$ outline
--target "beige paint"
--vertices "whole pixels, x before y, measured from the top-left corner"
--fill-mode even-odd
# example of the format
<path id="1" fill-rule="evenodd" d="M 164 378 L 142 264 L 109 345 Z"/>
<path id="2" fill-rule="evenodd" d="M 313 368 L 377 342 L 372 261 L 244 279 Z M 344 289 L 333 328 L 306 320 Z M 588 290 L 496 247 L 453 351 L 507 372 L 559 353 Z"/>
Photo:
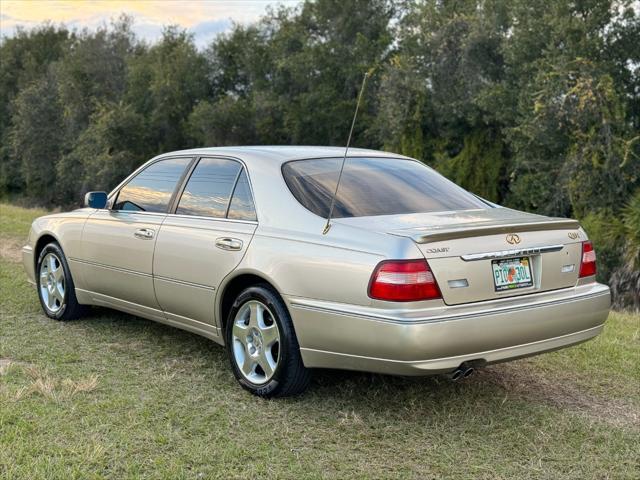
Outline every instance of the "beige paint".
<path id="1" fill-rule="evenodd" d="M 81 247 L 75 256 L 73 251 L 65 252 L 81 269 L 83 278 L 82 289 L 116 298 L 150 308 L 159 308 L 154 291 L 152 272 L 155 242 L 165 214 L 122 212 L 103 210 L 94 213 L 87 218 L 82 237 Z M 153 237 L 148 239 L 136 237 L 136 232 L 145 229 L 153 232 Z"/>
<path id="2" fill-rule="evenodd" d="M 156 296 L 161 307 L 166 313 L 208 324 L 215 325 L 215 302 L 216 290 L 224 278 L 232 272 L 246 252 L 258 223 L 199 218 L 171 215 L 164 221 L 157 240 L 154 261 L 154 280 Z M 227 238 L 242 242 L 242 249 L 235 251 L 224 250 L 216 246 L 216 239 Z"/>
<path id="3" fill-rule="evenodd" d="M 85 209 L 36 219 L 23 254 L 27 275 L 34 281 L 35 246 L 43 234 L 57 238 L 70 262 L 80 302 L 108 306 L 188 330 L 222 343 L 220 307 L 227 284 L 239 275 L 250 272 L 271 283 L 287 301 L 306 366 L 369 370 L 389 373 L 422 374 L 451 370 L 464 361 L 497 362 L 571 345 L 597 335 L 607 316 L 610 301 L 608 287 L 595 283 L 595 278 L 577 279 L 582 242 L 588 238 L 574 221 L 559 221 L 502 208 L 477 209 L 468 211 L 335 219 L 327 236 L 321 234 L 326 220 L 310 213 L 296 201 L 284 183 L 280 170 L 283 162 L 295 159 L 340 156 L 342 149 L 327 147 L 233 147 L 177 152 L 169 155 L 212 156 L 237 159 L 247 167 L 259 222 L 245 222 L 168 214 L 121 213 Z M 375 265 L 386 259 L 424 258 L 430 263 L 445 298 L 429 301 L 398 303 L 370 299 L 366 290 Z M 533 249 L 558 245 L 557 250 L 531 253 L 535 285 L 531 288 L 501 293 L 494 292 L 489 259 L 465 261 L 464 256 L 482 254 L 509 256 L 512 249 Z M 224 250 L 215 246 L 220 237 L 241 241 L 239 250 Z M 350 156 L 399 157 L 389 153 L 352 149 Z M 519 245 L 509 245 L 505 239 L 511 225 L 520 237 Z M 143 227 L 155 231 L 152 239 L 144 240 L 134 234 Z M 470 287 L 452 289 L 447 281 L 466 278 Z M 562 266 L 574 264 L 574 271 L 562 273 Z M 126 180 L 111 193 L 112 198 Z"/>

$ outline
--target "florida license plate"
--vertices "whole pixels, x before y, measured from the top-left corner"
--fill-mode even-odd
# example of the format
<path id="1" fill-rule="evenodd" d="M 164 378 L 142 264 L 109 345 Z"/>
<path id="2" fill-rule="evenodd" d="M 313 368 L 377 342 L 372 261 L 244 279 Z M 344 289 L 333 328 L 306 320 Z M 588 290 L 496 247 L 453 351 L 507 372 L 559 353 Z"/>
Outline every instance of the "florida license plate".
<path id="1" fill-rule="evenodd" d="M 531 272 L 530 261 L 529 257 L 514 258 L 499 260 L 493 260 L 492 265 L 495 290 L 498 291 L 530 287 L 533 285 Z"/>

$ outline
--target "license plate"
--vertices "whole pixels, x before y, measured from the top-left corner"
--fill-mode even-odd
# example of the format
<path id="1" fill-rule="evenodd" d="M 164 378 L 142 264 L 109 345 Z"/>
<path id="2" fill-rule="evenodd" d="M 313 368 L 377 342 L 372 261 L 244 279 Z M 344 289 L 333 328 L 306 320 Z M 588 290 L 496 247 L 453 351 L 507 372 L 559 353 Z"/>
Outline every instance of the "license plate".
<path id="1" fill-rule="evenodd" d="M 531 272 L 530 261 L 529 257 L 514 258 L 501 260 L 493 260 L 492 265 L 495 291 L 499 291 L 530 287 L 533 285 Z"/>

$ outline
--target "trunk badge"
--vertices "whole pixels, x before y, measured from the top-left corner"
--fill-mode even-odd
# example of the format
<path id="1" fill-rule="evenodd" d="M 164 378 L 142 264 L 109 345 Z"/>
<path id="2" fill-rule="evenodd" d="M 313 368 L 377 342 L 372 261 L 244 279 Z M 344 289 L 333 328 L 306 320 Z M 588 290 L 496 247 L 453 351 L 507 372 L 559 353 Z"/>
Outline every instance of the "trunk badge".
<path id="1" fill-rule="evenodd" d="M 519 244 L 521 240 L 519 236 L 517 234 L 513 233 L 509 234 L 507 234 L 506 238 L 506 242 L 513 245 L 518 244 Z"/>

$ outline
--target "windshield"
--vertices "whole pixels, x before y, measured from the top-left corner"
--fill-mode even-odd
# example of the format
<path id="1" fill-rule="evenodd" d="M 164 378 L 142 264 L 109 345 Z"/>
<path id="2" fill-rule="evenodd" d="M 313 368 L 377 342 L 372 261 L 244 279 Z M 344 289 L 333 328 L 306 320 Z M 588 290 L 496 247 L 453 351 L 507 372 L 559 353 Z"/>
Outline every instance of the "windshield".
<path id="1" fill-rule="evenodd" d="M 347 158 L 335 203 L 333 217 L 338 218 L 476 209 L 489 207 L 486 203 L 421 163 L 413 160 L 386 158 Z M 332 196 L 335 190 L 342 158 L 322 158 L 287 162 L 282 169 L 285 181 L 295 198 L 310 211 L 324 218 L 328 216 Z"/>

